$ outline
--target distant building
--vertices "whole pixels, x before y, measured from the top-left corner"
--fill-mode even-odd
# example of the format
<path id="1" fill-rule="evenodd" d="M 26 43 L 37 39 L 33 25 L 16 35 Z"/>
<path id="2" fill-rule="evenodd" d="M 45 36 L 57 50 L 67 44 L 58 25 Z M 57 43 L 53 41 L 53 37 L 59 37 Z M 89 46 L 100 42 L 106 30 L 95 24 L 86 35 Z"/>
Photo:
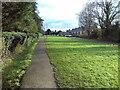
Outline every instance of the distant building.
<path id="1" fill-rule="evenodd" d="M 70 34 L 67 32 L 61 32 L 60 31 L 59 36 L 64 36 Z"/>
<path id="2" fill-rule="evenodd" d="M 70 29 L 65 32 L 67 32 L 72 35 L 81 35 L 85 33 L 86 33 L 86 31 L 84 27 L 82 25 L 81 27 L 75 28 L 71 30 Z"/>

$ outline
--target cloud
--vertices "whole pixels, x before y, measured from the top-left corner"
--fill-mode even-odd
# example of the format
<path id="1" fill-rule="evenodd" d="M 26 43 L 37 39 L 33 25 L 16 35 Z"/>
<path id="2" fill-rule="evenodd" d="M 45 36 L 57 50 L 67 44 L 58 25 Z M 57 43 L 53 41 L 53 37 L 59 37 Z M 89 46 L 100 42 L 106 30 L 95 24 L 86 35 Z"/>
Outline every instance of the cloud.
<path id="1" fill-rule="evenodd" d="M 77 16 L 76 14 L 80 12 L 82 10 L 83 6 L 87 1 L 88 0 L 39 0 L 37 1 L 38 5 L 37 6 L 40 13 L 39 15 L 44 19 L 44 24 L 46 24 L 48 28 L 56 29 L 54 28 L 60 28 L 64 30 L 66 28 L 73 28 L 78 27 L 78 22 L 76 18 Z"/>
<path id="2" fill-rule="evenodd" d="M 77 23 L 74 22 L 73 24 L 73 21 L 69 20 L 51 20 L 49 21 L 45 24 L 50 26 L 47 28 L 50 28 L 52 30 L 65 30 L 66 29 L 67 30 L 73 28 L 75 28 Z"/>

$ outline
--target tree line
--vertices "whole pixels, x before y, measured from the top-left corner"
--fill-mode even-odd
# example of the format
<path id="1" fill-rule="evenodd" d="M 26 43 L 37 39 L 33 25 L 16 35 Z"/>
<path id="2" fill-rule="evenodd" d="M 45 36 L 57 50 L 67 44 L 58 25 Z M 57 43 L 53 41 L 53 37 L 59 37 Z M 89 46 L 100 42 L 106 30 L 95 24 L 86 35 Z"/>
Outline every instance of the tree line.
<path id="1" fill-rule="evenodd" d="M 54 31 L 49 30 L 51 29 L 47 29 L 44 34 L 47 35 L 59 35 L 62 31 L 61 30 L 57 31 L 56 30 Z"/>
<path id="2" fill-rule="evenodd" d="M 2 31 L 4 32 L 8 31 L 6 32 L 17 32 L 32 33 L 41 32 L 42 23 L 43 19 L 38 16 L 38 14 L 36 4 L 38 3 L 32 2 L 3 2 L 2 5 L 2 29 L 3 27 Z"/>
<path id="3" fill-rule="evenodd" d="M 1 41 L 2 39 L 2 52 L 1 56 L 3 65 L 2 72 L 2 85 L 3 89 L 6 88 L 14 89 L 15 88 L 19 88 L 20 86 L 21 80 L 24 74 L 26 69 L 29 65 L 31 61 L 31 60 L 35 47 L 37 44 L 40 38 L 39 37 L 43 31 L 42 29 L 43 23 L 43 19 L 38 15 L 37 6 L 36 7 L 37 3 L 35 2 L 2 2 L 2 36 L 0 39 Z"/>
<path id="4" fill-rule="evenodd" d="M 90 38 L 100 39 L 110 41 L 120 42 L 119 35 L 120 37 L 120 24 L 119 20 L 120 22 L 119 16 L 120 18 L 120 1 L 116 0 L 99 0 L 101 1 L 90 2 L 86 4 L 82 11 L 78 14 L 78 18 L 79 26 L 84 26 L 86 30 L 87 34 L 87 37 Z"/>
<path id="5" fill-rule="evenodd" d="M 9 47 L 7 46 L 9 51 L 13 52 L 19 42 L 25 42 L 26 40 L 26 39 L 30 41 L 30 37 L 31 39 L 33 38 L 37 36 L 35 35 L 39 35 L 37 34 L 43 32 L 42 27 L 43 19 L 38 15 L 36 3 L 37 4 L 36 2 L 3 2 L 2 5 L 2 26 L 3 36 L 5 39 L 4 38 L 5 43 L 8 43 L 8 40 L 10 44 L 11 43 L 9 46 Z M 20 34 L 23 33 L 25 34 Z M 16 31 L 16 35 L 15 33 Z"/>

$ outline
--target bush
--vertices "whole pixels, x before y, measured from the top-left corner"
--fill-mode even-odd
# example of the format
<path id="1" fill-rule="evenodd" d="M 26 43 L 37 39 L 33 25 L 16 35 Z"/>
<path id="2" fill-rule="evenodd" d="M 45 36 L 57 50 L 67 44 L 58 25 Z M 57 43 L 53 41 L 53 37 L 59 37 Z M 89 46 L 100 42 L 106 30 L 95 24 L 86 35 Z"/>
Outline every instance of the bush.
<path id="1" fill-rule="evenodd" d="M 93 31 L 92 33 L 91 31 L 90 38 L 97 39 L 98 37 L 98 32 L 97 31 Z"/>
<path id="2" fill-rule="evenodd" d="M 16 45 L 23 45 L 25 48 L 29 46 L 34 40 L 34 38 L 39 36 L 39 34 L 32 33 L 28 33 L 14 32 L 3 32 L 2 38 L 3 40 L 2 44 L 3 42 L 2 53 L 2 57 L 6 56 L 4 57 L 6 57 L 7 53 L 10 57 L 9 53 L 10 54 L 12 52 L 14 52 L 16 47 L 18 46 Z"/>
<path id="3" fill-rule="evenodd" d="M 120 26 L 119 22 L 116 22 L 115 25 L 112 25 L 112 29 L 111 29 L 109 37 L 111 41 L 119 43 L 120 37 Z"/>

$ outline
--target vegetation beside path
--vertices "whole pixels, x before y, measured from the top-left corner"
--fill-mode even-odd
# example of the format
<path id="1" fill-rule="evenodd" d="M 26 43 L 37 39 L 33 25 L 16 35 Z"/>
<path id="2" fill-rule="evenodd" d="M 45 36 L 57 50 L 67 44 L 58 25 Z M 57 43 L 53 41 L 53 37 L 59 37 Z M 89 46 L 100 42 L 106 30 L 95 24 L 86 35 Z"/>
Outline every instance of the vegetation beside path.
<path id="1" fill-rule="evenodd" d="M 29 65 L 31 61 L 32 55 L 36 44 L 39 39 L 39 38 L 44 31 L 42 29 L 43 23 L 43 19 L 38 15 L 37 4 L 36 2 L 2 2 L 2 37 L 0 37 L 1 43 L 2 41 L 1 53 L 0 55 L 2 60 L 0 62 L 0 66 L 2 63 L 2 67 L 0 69 L 0 73 L 4 74 L 1 76 L 3 76 L 2 83 L 0 80 L 0 84 L 2 84 L 2 88 L 6 88 L 15 89 L 19 87 L 20 85 L 20 81 L 22 77 L 25 72 L 25 70 Z"/>
<path id="2" fill-rule="evenodd" d="M 31 43 L 29 47 L 28 47 L 24 50 L 18 55 L 13 57 L 13 61 L 9 62 L 4 68 L 3 66 L 3 88 L 11 88 L 16 89 L 14 88 L 19 88 L 20 84 L 21 86 L 21 81 L 22 77 L 25 73 L 26 72 L 26 68 L 30 65 L 33 53 L 34 53 L 34 50 L 37 44 L 40 39 L 41 38 L 35 38 L 33 42 Z"/>
<path id="3" fill-rule="evenodd" d="M 55 67 L 55 76 L 58 82 L 58 85 L 63 88 L 77 88 L 81 87 L 88 88 L 117 88 L 118 86 L 118 46 L 116 45 L 105 44 L 101 43 L 97 43 L 79 40 L 74 39 L 65 37 L 60 37 L 50 36 L 46 38 L 46 42 L 47 52 L 50 58 L 51 62 Z"/>

